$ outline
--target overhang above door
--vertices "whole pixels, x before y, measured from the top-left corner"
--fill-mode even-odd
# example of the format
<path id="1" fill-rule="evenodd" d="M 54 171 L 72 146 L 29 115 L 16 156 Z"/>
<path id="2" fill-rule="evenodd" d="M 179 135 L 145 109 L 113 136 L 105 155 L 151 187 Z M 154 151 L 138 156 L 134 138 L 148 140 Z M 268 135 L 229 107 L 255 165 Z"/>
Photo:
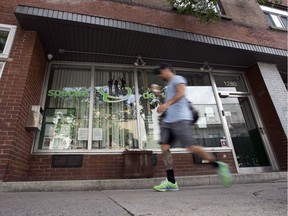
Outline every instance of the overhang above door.
<path id="1" fill-rule="evenodd" d="M 215 68 L 245 69 L 257 61 L 276 64 L 280 71 L 287 72 L 287 51 L 283 50 L 213 37 L 153 26 L 106 18 L 66 12 L 41 8 L 19 5 L 16 9 L 15 14 L 23 30 L 32 30 L 37 32 L 47 54 L 52 54 L 54 60 L 95 62 L 108 63 L 133 64 L 139 54 L 148 65 L 155 65 L 161 61 L 170 61 L 174 66 L 185 67 L 201 67 L 205 61 Z"/>

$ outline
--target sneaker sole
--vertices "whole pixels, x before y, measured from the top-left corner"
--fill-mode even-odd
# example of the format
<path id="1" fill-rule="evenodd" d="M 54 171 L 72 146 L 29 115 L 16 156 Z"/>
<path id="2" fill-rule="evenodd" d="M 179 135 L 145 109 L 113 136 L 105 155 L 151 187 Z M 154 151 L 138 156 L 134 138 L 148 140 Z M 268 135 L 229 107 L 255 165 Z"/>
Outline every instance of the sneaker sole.
<path id="1" fill-rule="evenodd" d="M 177 191 L 180 189 L 157 189 L 153 188 L 154 190 L 160 192 L 173 191 Z"/>
<path id="2" fill-rule="evenodd" d="M 178 191 L 180 189 L 178 188 L 176 189 L 167 189 L 165 190 L 172 191 Z"/>

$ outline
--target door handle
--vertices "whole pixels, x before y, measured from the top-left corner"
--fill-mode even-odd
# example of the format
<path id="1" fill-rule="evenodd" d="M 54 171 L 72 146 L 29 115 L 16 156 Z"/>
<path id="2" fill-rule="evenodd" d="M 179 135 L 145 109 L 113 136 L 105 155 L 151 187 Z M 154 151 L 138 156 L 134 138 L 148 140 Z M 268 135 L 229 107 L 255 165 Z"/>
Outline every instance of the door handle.
<path id="1" fill-rule="evenodd" d="M 264 128 L 263 127 L 259 127 L 259 130 L 262 135 L 264 135 Z"/>

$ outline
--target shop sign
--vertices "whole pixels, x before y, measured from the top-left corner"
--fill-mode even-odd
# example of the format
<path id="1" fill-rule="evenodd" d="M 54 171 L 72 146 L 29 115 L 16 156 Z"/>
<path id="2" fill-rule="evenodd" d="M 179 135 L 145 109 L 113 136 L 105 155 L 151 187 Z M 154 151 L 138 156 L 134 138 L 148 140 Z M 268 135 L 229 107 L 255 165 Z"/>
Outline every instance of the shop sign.
<path id="1" fill-rule="evenodd" d="M 48 96 L 51 97 L 89 97 L 89 93 L 88 89 L 83 89 L 79 90 L 49 90 L 48 92 Z M 129 87 L 124 88 L 126 89 L 127 94 L 124 96 L 113 96 L 111 95 L 102 88 L 100 88 L 96 91 L 99 93 L 103 96 L 103 101 L 109 103 L 113 103 L 120 102 L 126 100 L 130 97 L 132 93 L 132 89 Z M 145 92 L 142 96 L 143 98 L 147 100 L 152 99 L 152 100 L 156 98 L 155 94 L 151 92 Z"/>
<path id="2" fill-rule="evenodd" d="M 69 91 L 63 90 L 49 90 L 48 92 L 48 96 L 51 97 L 87 97 L 89 96 L 89 92 L 88 89 L 83 89 L 79 90 L 73 90 Z M 114 103 L 124 101 L 128 99 L 131 95 L 132 93 L 132 89 L 129 87 L 125 87 L 126 91 L 126 95 L 122 96 L 113 96 L 111 95 L 107 92 L 105 92 L 104 88 L 100 88 L 96 91 L 99 93 L 103 96 L 103 101 L 109 103 Z"/>
<path id="3" fill-rule="evenodd" d="M 147 92 L 143 94 L 143 98 L 146 99 L 155 99 L 156 97 L 154 93 L 151 93 Z"/>
<path id="4" fill-rule="evenodd" d="M 48 92 L 48 96 L 51 97 L 87 97 L 89 96 L 89 92 L 88 89 L 85 89 L 81 90 L 73 90 L 69 91 L 61 90 L 49 90 Z"/>
<path id="5" fill-rule="evenodd" d="M 98 89 L 98 93 L 100 93 L 103 97 L 103 101 L 109 103 L 115 103 L 127 100 L 131 95 L 132 93 L 132 89 L 129 87 L 125 87 L 125 88 L 127 92 L 128 93 L 124 96 L 112 96 L 108 93 L 103 90 L 103 88 Z"/>

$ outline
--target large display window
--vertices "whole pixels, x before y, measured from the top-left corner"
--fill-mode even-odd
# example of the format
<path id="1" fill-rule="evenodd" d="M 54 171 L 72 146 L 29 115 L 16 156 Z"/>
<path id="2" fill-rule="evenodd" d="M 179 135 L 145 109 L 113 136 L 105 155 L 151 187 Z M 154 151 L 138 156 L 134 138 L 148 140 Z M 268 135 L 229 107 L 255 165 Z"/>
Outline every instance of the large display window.
<path id="1" fill-rule="evenodd" d="M 139 148 L 137 129 L 136 103 L 133 70 L 129 69 L 101 69 L 93 70 L 92 67 L 75 67 L 59 65 L 57 66 L 52 66 L 48 85 L 42 129 L 40 133 L 40 138 L 38 146 L 38 150 L 54 151 L 65 151 L 74 150 L 78 151 L 105 150 L 121 150 L 126 149 Z"/>
<path id="2" fill-rule="evenodd" d="M 45 107 L 42 127 L 38 149 L 43 150 L 59 151 L 60 150 L 74 150 L 72 149 L 82 150 L 88 148 L 87 130 L 89 123 L 89 96 L 91 88 L 91 68 L 87 67 L 79 67 L 53 66 L 51 69 Z"/>
<path id="3" fill-rule="evenodd" d="M 137 133 L 137 126 L 136 103 L 134 81 L 133 70 L 123 69 L 124 70 L 116 69 L 96 69 L 94 73 L 94 85 L 93 108 L 93 130 L 92 149 L 109 149 L 118 150 L 130 148 L 131 149 L 139 148 L 139 145 Z"/>
<path id="4" fill-rule="evenodd" d="M 160 100 L 151 92 L 151 84 L 158 84 L 163 95 L 165 98 L 166 85 L 153 70 L 149 69 L 118 68 L 83 66 L 51 65 L 45 104 L 43 123 L 37 150 L 46 151 L 97 151 L 121 151 L 125 149 L 146 149 L 159 150 L 160 129 L 157 110 Z M 177 70 L 176 74 L 183 76 L 187 79 L 187 87 L 186 96 L 200 113 L 200 118 L 194 126 L 193 136 L 203 147 L 227 147 L 223 128 L 211 82 L 208 72 L 181 71 Z M 173 148 L 179 148 L 180 144 L 176 144 Z"/>
<path id="5" fill-rule="evenodd" d="M 176 71 L 176 75 L 181 75 L 187 79 L 187 85 L 186 96 L 189 101 L 191 101 L 200 114 L 200 117 L 198 121 L 194 126 L 194 132 L 190 131 L 201 146 L 208 147 L 227 147 L 227 144 L 223 128 L 217 106 L 210 79 L 208 73 L 188 71 Z M 159 149 L 159 142 L 160 136 L 159 123 L 158 119 L 159 115 L 156 110 L 160 102 L 158 98 L 153 94 L 150 88 L 152 84 L 158 84 L 161 88 L 160 90 L 165 97 L 166 83 L 159 79 L 158 75 L 149 70 L 138 70 L 138 77 L 140 101 L 140 114 L 141 142 L 144 148 L 151 149 Z M 179 143 L 173 146 L 173 148 L 177 148 L 181 146 Z"/>

